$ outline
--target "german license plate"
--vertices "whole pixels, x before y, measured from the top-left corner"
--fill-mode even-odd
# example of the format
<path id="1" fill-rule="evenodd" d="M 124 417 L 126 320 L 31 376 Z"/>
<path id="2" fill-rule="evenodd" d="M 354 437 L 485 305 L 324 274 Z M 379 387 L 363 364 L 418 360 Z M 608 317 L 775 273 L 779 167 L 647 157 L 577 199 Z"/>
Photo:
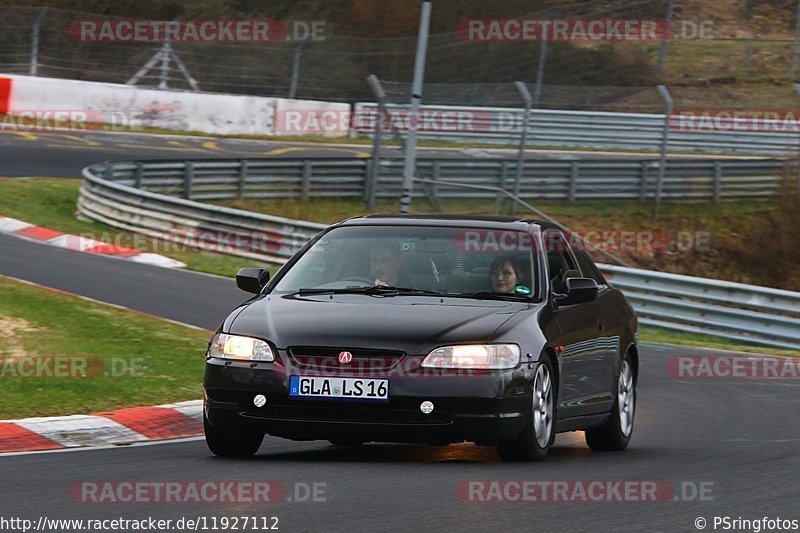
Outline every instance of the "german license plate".
<path id="1" fill-rule="evenodd" d="M 312 398 L 346 400 L 359 400 L 388 401 L 389 379 L 373 379 L 353 377 L 296 376 L 290 376 L 289 389 L 289 398 Z"/>

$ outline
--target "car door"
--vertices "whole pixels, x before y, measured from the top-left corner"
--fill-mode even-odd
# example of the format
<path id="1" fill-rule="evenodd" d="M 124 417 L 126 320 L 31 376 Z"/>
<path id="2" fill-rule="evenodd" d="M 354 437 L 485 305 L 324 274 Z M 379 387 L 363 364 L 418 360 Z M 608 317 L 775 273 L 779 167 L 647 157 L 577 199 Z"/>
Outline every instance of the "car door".
<path id="1" fill-rule="evenodd" d="M 569 305 L 554 305 L 554 316 L 560 332 L 557 348 L 561 380 L 559 402 L 560 417 L 580 416 L 609 410 L 612 399 L 609 389 L 609 354 L 614 350 L 609 344 L 611 340 L 605 335 L 604 308 L 608 300 L 603 297 L 584 303 Z M 564 292 L 563 282 L 565 277 L 583 277 L 578 263 L 562 232 L 555 230 L 547 230 L 544 240 L 547 254 L 549 289 L 552 302 L 555 294 Z"/>

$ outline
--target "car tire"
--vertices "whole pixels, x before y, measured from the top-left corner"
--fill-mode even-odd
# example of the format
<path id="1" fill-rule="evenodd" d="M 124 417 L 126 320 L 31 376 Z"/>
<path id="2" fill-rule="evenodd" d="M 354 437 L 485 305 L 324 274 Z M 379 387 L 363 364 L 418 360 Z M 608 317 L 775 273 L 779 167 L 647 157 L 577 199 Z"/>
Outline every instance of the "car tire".
<path id="1" fill-rule="evenodd" d="M 500 440 L 497 445 L 498 453 L 503 461 L 511 462 L 518 461 L 540 461 L 545 458 L 555 439 L 556 430 L 555 425 L 556 418 L 557 396 L 552 365 L 548 357 L 544 357 L 541 363 L 537 366 L 531 390 L 531 399 L 528 410 L 526 427 L 517 439 L 505 440 Z"/>
<path id="2" fill-rule="evenodd" d="M 204 431 L 206 443 L 210 451 L 215 455 L 223 457 L 249 457 L 254 455 L 258 450 L 263 442 L 264 434 L 258 433 L 237 431 L 221 428 L 214 428 L 204 416 Z"/>
<path id="3" fill-rule="evenodd" d="M 585 431 L 586 442 L 593 451 L 622 451 L 628 446 L 633 430 L 635 414 L 636 387 L 636 378 L 633 367 L 628 357 L 622 361 L 617 381 L 617 392 L 616 397 L 609 420 L 602 426 Z"/>

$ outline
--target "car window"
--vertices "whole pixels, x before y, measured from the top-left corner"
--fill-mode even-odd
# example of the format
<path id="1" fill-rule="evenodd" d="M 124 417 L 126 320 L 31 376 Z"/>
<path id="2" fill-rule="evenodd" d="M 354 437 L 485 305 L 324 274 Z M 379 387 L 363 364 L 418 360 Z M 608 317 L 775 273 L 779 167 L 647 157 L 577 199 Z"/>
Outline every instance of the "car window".
<path id="1" fill-rule="evenodd" d="M 559 293 L 564 292 L 564 287 L 565 279 L 569 277 L 580 277 L 581 273 L 575 260 L 571 253 L 566 240 L 562 232 L 557 230 L 549 229 L 544 232 L 543 237 L 548 263 L 548 277 L 552 291 Z"/>
<path id="2" fill-rule="evenodd" d="M 583 277 L 594 279 L 599 285 L 606 285 L 607 283 L 602 274 L 590 258 L 587 253 L 572 246 L 573 253 L 577 260 Z"/>
<path id="3" fill-rule="evenodd" d="M 539 299 L 541 291 L 538 281 L 539 266 L 530 233 L 514 230 L 446 227 L 365 225 L 334 228 L 319 238 L 277 281 L 272 290 L 282 292 L 317 289 L 344 290 L 371 287 L 389 286 L 447 295 L 466 296 L 481 293 L 480 297 L 491 295 Z"/>

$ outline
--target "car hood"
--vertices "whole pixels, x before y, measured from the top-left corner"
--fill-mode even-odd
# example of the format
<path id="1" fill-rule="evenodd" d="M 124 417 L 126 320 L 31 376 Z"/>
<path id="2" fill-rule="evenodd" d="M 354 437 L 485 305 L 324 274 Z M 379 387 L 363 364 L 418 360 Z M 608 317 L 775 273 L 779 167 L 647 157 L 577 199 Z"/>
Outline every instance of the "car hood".
<path id="1" fill-rule="evenodd" d="M 254 301 L 242 309 L 233 320 L 226 323 L 226 332 L 257 337 L 271 341 L 279 350 L 294 346 L 325 346 L 345 348 L 367 348 L 400 350 L 410 354 L 426 353 L 434 347 L 452 343 L 487 342 L 500 334 L 503 325 L 522 310 L 534 308 L 530 304 L 519 302 L 438 297 L 409 296 L 378 297 L 352 294 L 303 296 L 289 295 L 268 295 Z"/>

